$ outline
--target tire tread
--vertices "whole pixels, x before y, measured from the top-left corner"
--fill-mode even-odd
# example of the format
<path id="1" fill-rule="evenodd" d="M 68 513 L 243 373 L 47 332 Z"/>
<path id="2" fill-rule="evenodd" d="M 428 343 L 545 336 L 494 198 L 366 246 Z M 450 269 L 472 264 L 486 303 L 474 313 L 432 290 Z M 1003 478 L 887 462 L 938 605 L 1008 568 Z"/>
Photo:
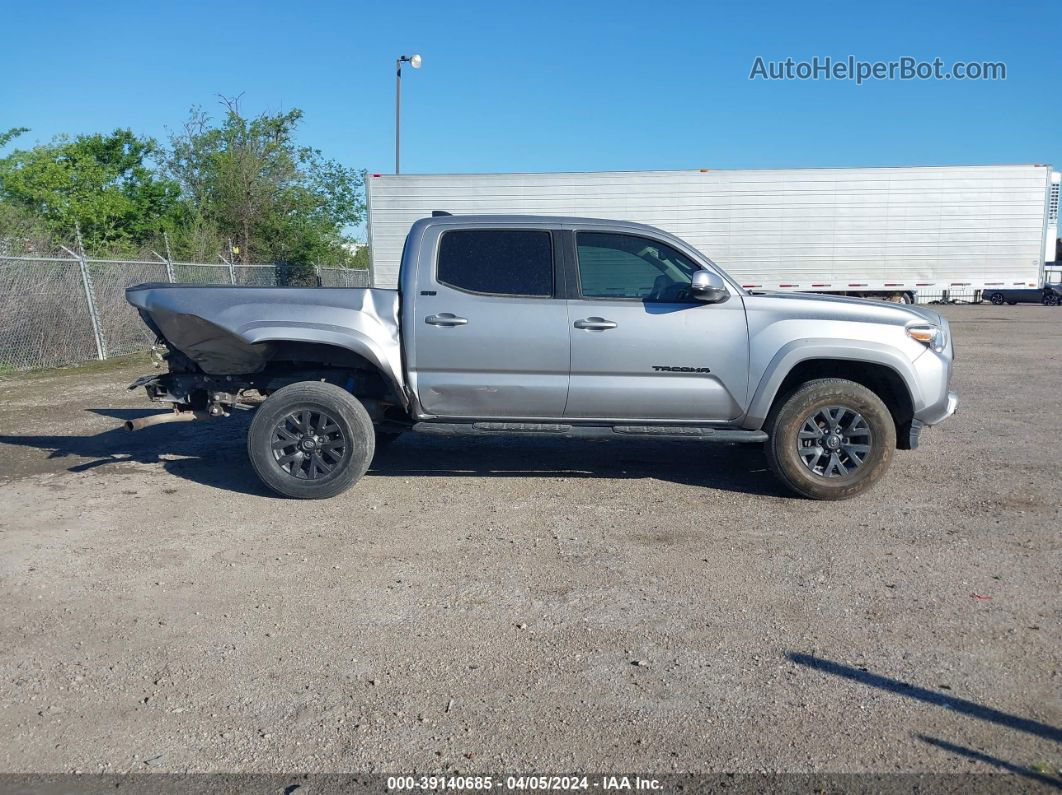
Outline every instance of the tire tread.
<path id="1" fill-rule="evenodd" d="M 889 465 L 896 446 L 896 434 L 894 421 L 888 408 L 877 394 L 860 383 L 840 378 L 821 378 L 806 382 L 775 402 L 765 424 L 768 435 L 765 450 L 769 467 L 786 486 L 800 495 L 816 500 L 840 500 L 855 497 L 871 488 L 882 478 Z M 792 423 L 800 422 L 817 404 L 839 403 L 846 400 L 864 404 L 858 407 L 871 426 L 874 433 L 873 460 L 863 466 L 870 466 L 860 479 L 843 485 L 830 484 L 828 480 L 817 480 L 789 450 L 795 440 L 788 432 Z"/>
<path id="2" fill-rule="evenodd" d="M 367 470 L 375 451 L 375 433 L 371 418 L 362 404 L 352 394 L 332 384 L 313 381 L 304 381 L 287 385 L 269 396 L 255 412 L 248 434 L 248 455 L 253 469 L 265 485 L 282 496 L 300 499 L 324 499 L 338 495 L 356 483 Z M 321 481 L 300 481 L 287 474 L 277 466 L 271 450 L 272 429 L 282 416 L 301 403 L 317 404 L 339 417 L 348 427 L 352 451 L 346 467 L 335 477 Z"/>

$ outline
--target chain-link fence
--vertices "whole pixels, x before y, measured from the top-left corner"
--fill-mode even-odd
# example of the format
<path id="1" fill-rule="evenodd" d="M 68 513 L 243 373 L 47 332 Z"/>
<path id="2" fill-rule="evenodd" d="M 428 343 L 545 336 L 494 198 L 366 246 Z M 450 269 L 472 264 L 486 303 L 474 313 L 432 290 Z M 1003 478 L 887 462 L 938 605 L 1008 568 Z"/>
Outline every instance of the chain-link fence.
<path id="1" fill-rule="evenodd" d="M 259 286 L 370 287 L 370 276 L 367 270 L 310 266 L 204 264 L 161 261 L 105 260 L 78 257 L 12 256 L 0 255 L 0 371 L 52 367 L 148 350 L 154 337 L 125 299 L 125 288 L 147 282 Z"/>

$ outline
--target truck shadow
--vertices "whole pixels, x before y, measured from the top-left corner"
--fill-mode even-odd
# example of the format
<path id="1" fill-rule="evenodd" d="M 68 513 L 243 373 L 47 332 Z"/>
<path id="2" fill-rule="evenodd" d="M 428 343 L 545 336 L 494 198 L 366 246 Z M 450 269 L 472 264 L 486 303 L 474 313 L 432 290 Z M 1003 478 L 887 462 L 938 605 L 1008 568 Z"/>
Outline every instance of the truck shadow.
<path id="1" fill-rule="evenodd" d="M 652 478 L 676 483 L 767 496 L 788 496 L 768 470 L 760 446 L 657 440 L 596 441 L 510 437 L 440 438 L 409 432 L 376 454 L 367 477 L 457 477 L 629 479 Z M 72 472 L 131 463 L 160 465 L 176 476 L 216 488 L 260 496 L 272 495 L 258 480 L 247 461 L 245 439 L 252 412 L 240 412 L 224 420 L 158 426 L 131 433 L 119 426 L 93 435 L 0 435 L 0 445 L 46 451 L 46 460 L 16 466 L 8 474 L 16 476 L 61 469 Z M 159 412 L 153 410 L 92 408 L 92 412 L 121 422 Z M 58 468 L 50 464 L 66 458 Z"/>
<path id="2" fill-rule="evenodd" d="M 160 413 L 151 409 L 108 409 L 89 409 L 89 412 L 116 420 L 114 427 L 93 435 L 0 435 L 0 447 L 33 448 L 47 452 L 45 460 L 14 465 L 7 474 L 16 476 L 48 471 L 82 472 L 99 468 L 136 464 L 154 464 L 179 477 L 226 490 L 263 496 L 272 494 L 257 480 L 246 458 L 245 437 L 250 418 L 242 413 L 222 421 L 206 421 L 177 425 L 163 425 L 132 433 L 120 426 L 123 421 Z"/>
<path id="3" fill-rule="evenodd" d="M 656 479 L 680 484 L 767 496 L 790 496 L 769 471 L 761 447 L 757 445 L 723 444 L 676 440 L 615 440 L 601 441 L 522 437 L 463 437 L 441 438 L 410 432 L 377 454 L 369 472 L 371 476 L 519 477 L 607 479 Z"/>

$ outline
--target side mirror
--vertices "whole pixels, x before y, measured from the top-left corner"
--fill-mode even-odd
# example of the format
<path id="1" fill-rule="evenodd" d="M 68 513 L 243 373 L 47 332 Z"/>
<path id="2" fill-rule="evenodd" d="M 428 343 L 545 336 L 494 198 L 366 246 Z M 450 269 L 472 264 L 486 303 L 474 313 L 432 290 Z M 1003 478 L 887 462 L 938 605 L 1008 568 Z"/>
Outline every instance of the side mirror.
<path id="1" fill-rule="evenodd" d="M 700 270 L 693 274 L 691 285 L 691 294 L 696 299 L 708 303 L 720 303 L 726 301 L 729 297 L 729 293 L 721 277 L 712 271 Z"/>

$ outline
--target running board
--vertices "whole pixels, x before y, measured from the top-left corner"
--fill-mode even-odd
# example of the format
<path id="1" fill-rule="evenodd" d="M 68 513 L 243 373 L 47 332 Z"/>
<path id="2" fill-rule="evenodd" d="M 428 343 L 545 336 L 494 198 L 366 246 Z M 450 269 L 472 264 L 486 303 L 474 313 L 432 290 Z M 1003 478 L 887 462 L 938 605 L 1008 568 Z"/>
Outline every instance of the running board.
<path id="1" fill-rule="evenodd" d="M 688 425 L 617 425 L 613 426 L 523 422 L 484 422 L 462 423 L 438 422 L 418 422 L 411 427 L 414 432 L 451 436 L 483 435 L 551 436 L 565 438 L 639 438 L 690 439 L 702 441 L 734 443 L 762 443 L 768 438 L 765 431 L 718 428 Z"/>

